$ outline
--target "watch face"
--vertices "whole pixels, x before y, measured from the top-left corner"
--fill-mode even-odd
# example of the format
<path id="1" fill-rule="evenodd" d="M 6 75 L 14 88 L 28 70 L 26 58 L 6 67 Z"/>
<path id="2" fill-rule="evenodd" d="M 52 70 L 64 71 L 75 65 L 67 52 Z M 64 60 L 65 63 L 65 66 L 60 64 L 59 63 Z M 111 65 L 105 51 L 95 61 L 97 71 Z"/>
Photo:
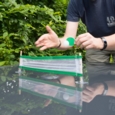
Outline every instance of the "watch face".
<path id="1" fill-rule="evenodd" d="M 106 95 L 108 90 L 104 90 L 103 95 Z"/>
<path id="2" fill-rule="evenodd" d="M 105 38 L 101 37 L 102 40 L 104 44 L 102 49 L 101 50 L 101 51 L 105 49 L 106 49 L 107 45 L 107 42 Z"/>
<path id="3" fill-rule="evenodd" d="M 105 42 L 105 39 L 102 40 Z"/>
<path id="4" fill-rule="evenodd" d="M 102 38 L 104 42 L 106 42 L 105 38 Z"/>
<path id="5" fill-rule="evenodd" d="M 106 95 L 107 94 L 108 88 L 107 84 L 104 82 L 101 83 L 105 86 L 104 87 L 103 95 Z"/>

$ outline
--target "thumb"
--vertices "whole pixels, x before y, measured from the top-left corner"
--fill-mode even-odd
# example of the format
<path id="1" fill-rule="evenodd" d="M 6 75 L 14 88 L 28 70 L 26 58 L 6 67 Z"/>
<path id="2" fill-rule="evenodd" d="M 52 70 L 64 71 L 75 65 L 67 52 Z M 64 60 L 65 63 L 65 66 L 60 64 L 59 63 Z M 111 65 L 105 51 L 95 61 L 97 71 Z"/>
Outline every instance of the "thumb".
<path id="1" fill-rule="evenodd" d="M 55 32 L 48 26 L 46 26 L 46 29 L 49 34 L 55 34 Z"/>
<path id="2" fill-rule="evenodd" d="M 44 107 L 47 107 L 50 103 L 51 105 L 51 99 L 49 99 L 45 101 Z"/>

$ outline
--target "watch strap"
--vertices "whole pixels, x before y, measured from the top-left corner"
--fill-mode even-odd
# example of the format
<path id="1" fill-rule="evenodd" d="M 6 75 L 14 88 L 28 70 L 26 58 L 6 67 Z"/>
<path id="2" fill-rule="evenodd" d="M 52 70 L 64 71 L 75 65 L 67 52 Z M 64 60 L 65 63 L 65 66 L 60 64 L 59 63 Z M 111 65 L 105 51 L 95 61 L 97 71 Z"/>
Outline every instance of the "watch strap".
<path id="1" fill-rule="evenodd" d="M 101 83 L 104 85 L 104 90 L 102 94 L 104 96 L 107 94 L 108 90 L 108 85 L 104 82 Z"/>
<path id="2" fill-rule="evenodd" d="M 103 37 L 101 37 L 101 39 L 103 42 L 103 49 L 102 47 L 101 51 L 105 50 L 107 46 L 107 42 L 105 38 Z"/>

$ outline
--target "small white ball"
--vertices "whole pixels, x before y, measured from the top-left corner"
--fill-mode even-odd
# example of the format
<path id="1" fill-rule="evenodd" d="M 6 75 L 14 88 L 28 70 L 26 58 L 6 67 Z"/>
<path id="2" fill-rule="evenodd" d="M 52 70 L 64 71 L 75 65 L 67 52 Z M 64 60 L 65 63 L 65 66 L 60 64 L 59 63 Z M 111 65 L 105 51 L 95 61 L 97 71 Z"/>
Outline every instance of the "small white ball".
<path id="1" fill-rule="evenodd" d="M 69 43 L 66 39 L 63 43 L 64 46 L 68 47 L 69 45 Z"/>

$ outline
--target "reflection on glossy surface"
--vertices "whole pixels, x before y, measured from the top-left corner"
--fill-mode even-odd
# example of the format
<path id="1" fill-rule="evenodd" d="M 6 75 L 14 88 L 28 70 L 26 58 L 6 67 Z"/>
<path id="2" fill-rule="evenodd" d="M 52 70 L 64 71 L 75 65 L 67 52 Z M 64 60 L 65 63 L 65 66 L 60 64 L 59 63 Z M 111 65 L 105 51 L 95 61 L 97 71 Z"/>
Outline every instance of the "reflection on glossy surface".
<path id="1" fill-rule="evenodd" d="M 81 109 L 81 95 L 82 89 L 78 88 L 76 88 L 60 84 L 58 84 L 54 82 L 41 80 L 26 77 L 22 76 L 24 77 L 20 77 L 19 80 L 19 85 L 20 89 L 26 92 L 28 92 L 32 94 L 44 97 L 50 99 L 55 100 L 60 103 L 65 104 L 72 106 L 72 107 Z M 67 76 L 66 79 L 64 78 L 65 80 L 69 78 Z"/>
<path id="2" fill-rule="evenodd" d="M 89 78 L 89 84 L 75 84 L 74 77 L 68 76 L 64 76 L 60 75 L 59 77 L 52 77 L 52 80 L 51 78 L 52 74 L 50 75 L 49 73 L 50 79 L 51 80 L 48 80 L 43 77 L 41 77 L 47 74 L 45 73 L 41 73 L 29 71 L 23 71 L 23 73 L 21 77 L 19 77 L 17 73 L 18 67 L 14 66 L 15 67 L 1 67 L 0 70 L 0 115 L 54 115 L 115 115 L 115 65 L 113 64 L 92 64 L 88 65 L 87 63 L 87 68 L 88 74 L 83 74 L 85 75 L 85 79 Z M 82 107 L 82 111 L 80 112 L 78 107 Z M 60 85 L 60 84 L 57 79 L 59 79 L 63 85 Z M 19 96 L 19 91 L 21 91 L 21 93 Z M 107 87 L 103 84 L 106 83 Z M 88 75 L 89 77 L 86 76 Z M 104 91 L 107 90 L 106 92 Z"/>

